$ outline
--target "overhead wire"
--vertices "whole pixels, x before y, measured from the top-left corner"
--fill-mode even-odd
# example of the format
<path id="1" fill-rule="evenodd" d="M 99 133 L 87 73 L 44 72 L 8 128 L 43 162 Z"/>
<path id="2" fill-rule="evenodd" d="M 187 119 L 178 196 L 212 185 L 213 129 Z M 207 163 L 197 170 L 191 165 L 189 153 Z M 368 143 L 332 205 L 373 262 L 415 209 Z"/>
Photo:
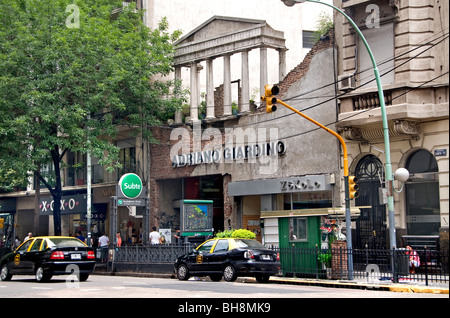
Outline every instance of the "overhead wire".
<path id="1" fill-rule="evenodd" d="M 397 55 L 390 59 L 381 62 L 377 65 L 381 65 L 422 48 L 426 47 L 424 50 L 404 61 L 391 69 L 387 70 L 379 76 L 382 77 L 400 67 L 406 64 L 437 45 L 448 39 L 449 37 L 447 32 L 416 47 L 403 53 Z M 260 121 L 247 123 L 234 126 L 234 128 L 240 128 L 257 124 L 259 125 L 263 123 L 281 119 L 288 116 L 295 115 L 295 113 L 289 113 L 287 114 L 267 119 Z M 350 92 L 343 92 L 323 101 L 304 108 L 301 111 L 309 110 L 346 95 Z M 288 101 L 296 100 L 300 97 L 336 84 L 339 81 L 335 81 L 312 90 L 292 97 L 285 100 Z M 449 73 L 447 72 L 408 90 L 392 99 L 394 100 L 439 78 Z M 375 109 L 370 107 L 370 109 L 359 111 L 339 120 L 327 124 L 324 126 L 330 126 L 363 113 Z M 286 139 L 306 134 L 317 130 L 321 128 L 315 128 L 307 131 L 283 137 Z M 355 87 L 356 90 L 376 80 L 374 78 Z M 371 70 L 371 68 L 359 71 L 358 74 Z M 225 132 L 225 128 L 219 127 L 215 129 L 219 129 L 222 133 Z M 320 98 L 319 97 L 309 97 L 308 99 Z M 166 145 L 173 145 L 170 143 L 166 143 Z M 172 129 L 170 126 L 166 128 Z M 324 95 L 319 96 L 324 98 Z M 160 128 L 165 128 L 163 127 L 157 126 Z M 438 40 L 438 42 L 432 43 Z M 221 144 L 225 146 L 225 143 Z"/>

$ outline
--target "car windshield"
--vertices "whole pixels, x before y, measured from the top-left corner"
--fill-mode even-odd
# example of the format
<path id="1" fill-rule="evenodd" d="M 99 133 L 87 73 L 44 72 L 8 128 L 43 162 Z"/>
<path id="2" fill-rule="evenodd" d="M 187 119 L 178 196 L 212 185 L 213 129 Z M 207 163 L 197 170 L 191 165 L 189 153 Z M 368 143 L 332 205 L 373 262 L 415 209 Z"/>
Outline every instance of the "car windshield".
<path id="1" fill-rule="evenodd" d="M 264 246 L 259 242 L 255 240 L 245 239 L 235 239 L 235 241 L 239 248 L 264 248 Z"/>
<path id="2" fill-rule="evenodd" d="M 68 247 L 85 247 L 86 245 L 77 239 L 73 238 L 53 238 L 49 239 L 49 247 L 55 247 L 59 248 Z"/>

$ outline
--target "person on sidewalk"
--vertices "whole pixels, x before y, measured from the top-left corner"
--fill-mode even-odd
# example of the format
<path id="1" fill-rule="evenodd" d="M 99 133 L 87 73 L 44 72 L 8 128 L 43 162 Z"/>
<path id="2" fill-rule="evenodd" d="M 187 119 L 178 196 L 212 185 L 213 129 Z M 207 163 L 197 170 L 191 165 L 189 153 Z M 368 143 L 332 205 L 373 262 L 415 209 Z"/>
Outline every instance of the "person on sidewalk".
<path id="1" fill-rule="evenodd" d="M 149 234 L 149 238 L 152 245 L 162 244 L 161 243 L 161 235 L 156 231 L 156 227 L 155 226 L 151 229 L 154 230 Z"/>
<path id="2" fill-rule="evenodd" d="M 100 238 L 99 237 L 98 244 L 100 249 L 101 255 L 101 262 L 106 262 L 107 260 L 108 247 L 109 243 L 109 239 L 105 232 Z"/>
<path id="3" fill-rule="evenodd" d="M 411 274 L 415 274 L 415 269 L 420 266 L 420 258 L 418 254 L 415 250 L 413 250 L 411 246 L 407 246 L 407 255 L 409 255 L 409 262 L 410 272 Z"/>
<path id="4" fill-rule="evenodd" d="M 116 245 L 117 247 L 121 247 L 122 241 L 121 235 L 120 232 L 117 232 L 116 235 Z"/>

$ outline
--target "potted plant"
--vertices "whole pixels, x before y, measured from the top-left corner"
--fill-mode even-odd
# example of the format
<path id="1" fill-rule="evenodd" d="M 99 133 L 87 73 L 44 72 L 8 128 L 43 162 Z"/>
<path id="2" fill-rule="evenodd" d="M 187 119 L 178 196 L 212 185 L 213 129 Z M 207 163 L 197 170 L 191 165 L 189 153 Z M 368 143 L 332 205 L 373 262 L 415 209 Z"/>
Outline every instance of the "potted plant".
<path id="1" fill-rule="evenodd" d="M 318 255 L 318 259 L 321 263 L 323 268 L 331 268 L 331 264 L 332 256 L 330 251 L 328 250 L 321 252 Z"/>

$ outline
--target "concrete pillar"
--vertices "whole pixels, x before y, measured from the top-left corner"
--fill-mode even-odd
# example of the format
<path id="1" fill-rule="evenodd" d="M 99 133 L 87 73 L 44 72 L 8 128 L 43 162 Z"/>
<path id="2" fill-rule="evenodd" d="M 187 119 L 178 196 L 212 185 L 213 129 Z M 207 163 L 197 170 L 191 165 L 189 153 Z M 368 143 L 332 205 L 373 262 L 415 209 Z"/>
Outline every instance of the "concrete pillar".
<path id="1" fill-rule="evenodd" d="M 175 117 L 174 120 L 176 124 L 182 123 L 182 112 L 181 110 L 177 110 L 175 113 Z M 175 81 L 181 80 L 181 68 L 180 66 L 176 66 L 175 69 Z"/>
<path id="2" fill-rule="evenodd" d="M 248 112 L 249 110 L 249 101 L 250 97 L 249 82 L 249 62 L 248 57 L 250 52 L 246 50 L 241 53 L 241 60 L 242 58 L 241 67 L 241 72 L 242 88 L 240 106 L 241 104 L 241 112 Z"/>
<path id="3" fill-rule="evenodd" d="M 279 55 L 279 82 L 281 82 L 284 78 L 286 75 L 286 51 L 288 50 L 282 49 L 278 49 Z"/>
<path id="4" fill-rule="evenodd" d="M 230 59 L 231 55 L 226 54 L 228 55 L 224 55 L 224 87 L 223 92 L 224 90 L 224 100 L 223 98 L 224 106 L 224 115 L 231 115 L 232 113 L 231 98 L 232 100 L 231 89 L 231 66 Z"/>
<path id="5" fill-rule="evenodd" d="M 190 67 L 190 117 L 192 122 L 194 122 L 198 121 L 198 106 L 199 102 L 198 85 L 197 63 L 198 62 L 191 62 Z"/>
<path id="6" fill-rule="evenodd" d="M 265 91 L 264 90 L 265 85 L 269 84 L 268 82 L 268 78 L 267 59 L 267 47 L 261 47 L 260 50 L 260 95 L 264 95 Z"/>
<path id="7" fill-rule="evenodd" d="M 214 86 L 213 65 L 213 59 L 207 59 L 206 62 L 206 106 L 207 104 L 206 113 L 206 119 L 210 119 L 215 118 L 214 113 L 215 109 L 214 104 Z"/>

